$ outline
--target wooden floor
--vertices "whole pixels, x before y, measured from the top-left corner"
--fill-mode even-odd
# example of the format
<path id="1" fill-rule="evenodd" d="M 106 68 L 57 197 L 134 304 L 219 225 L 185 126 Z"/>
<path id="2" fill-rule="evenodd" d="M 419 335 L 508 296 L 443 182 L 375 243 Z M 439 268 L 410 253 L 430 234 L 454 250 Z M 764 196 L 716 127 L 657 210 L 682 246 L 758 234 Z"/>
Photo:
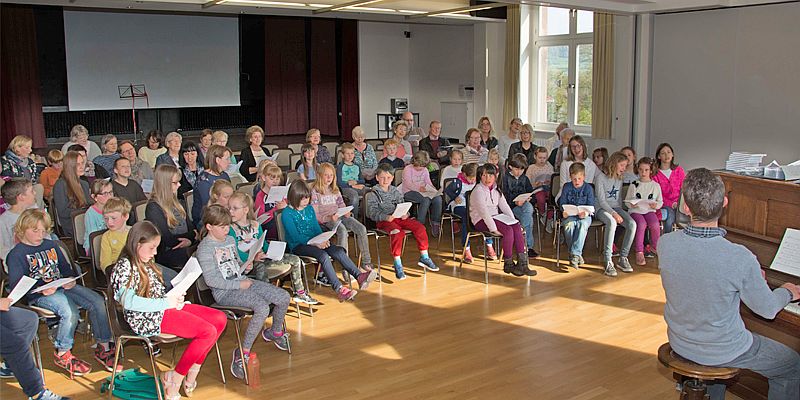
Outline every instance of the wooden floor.
<path id="1" fill-rule="evenodd" d="M 458 271 L 456 262 L 440 258 L 446 254 L 433 250 L 433 256 L 443 270 L 425 275 L 417 267 L 409 268 L 409 279 L 397 283 L 391 270 L 383 270 L 384 281 L 359 294 L 353 303 L 339 304 L 330 288 L 316 288 L 314 295 L 325 303 L 317 307 L 314 317 L 289 315 L 287 319 L 294 352 L 291 356 L 260 340 L 253 346 L 261 361 L 261 387 L 252 389 L 230 375 L 229 365 L 235 340 L 232 324 L 220 340 L 228 384 L 222 385 L 213 351 L 204 364 L 195 398 L 206 399 L 272 398 L 297 399 L 383 398 L 388 399 L 604 399 L 678 399 L 669 371 L 656 361 L 657 347 L 666 341 L 666 326 L 662 316 L 664 296 L 654 259 L 633 273 L 610 278 L 602 274 L 592 232 L 586 246 L 588 266 L 578 271 L 555 268 L 549 244 L 545 244 L 545 255 L 535 262 L 539 275 L 530 280 L 503 274 L 500 262 L 490 263 L 490 285 L 484 285 L 483 262 L 476 256 L 476 263 Z M 52 344 L 46 339 L 42 341 L 48 386 L 58 393 L 80 399 L 108 398 L 99 394 L 100 382 L 110 375 L 101 371 L 70 381 L 52 365 Z M 129 346 L 125 368 L 139 366 L 149 371 L 149 363 L 139 346 Z M 0 384 L 2 399 L 23 399 L 16 380 Z M 411 240 L 403 258 L 410 267 L 418 256 Z M 76 353 L 89 358 L 90 350 L 79 335 Z M 383 241 L 383 263 L 390 259 Z M 169 348 L 159 360 L 169 362 Z M 442 247 L 449 247 L 449 238 L 442 241 Z"/>

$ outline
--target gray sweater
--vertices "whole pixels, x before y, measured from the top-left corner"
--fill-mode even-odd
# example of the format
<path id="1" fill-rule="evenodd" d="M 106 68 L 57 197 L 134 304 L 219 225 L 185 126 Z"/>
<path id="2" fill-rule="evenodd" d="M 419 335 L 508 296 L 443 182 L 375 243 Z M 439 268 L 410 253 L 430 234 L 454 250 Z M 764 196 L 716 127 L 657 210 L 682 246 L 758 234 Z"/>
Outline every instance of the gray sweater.
<path id="1" fill-rule="evenodd" d="M 367 217 L 376 222 L 386 221 L 390 215 L 394 212 L 396 205 L 405 201 L 402 193 L 395 187 L 390 185 L 388 191 L 384 191 L 377 185 L 373 187 L 374 196 L 367 196 Z"/>
<path id="2" fill-rule="evenodd" d="M 595 208 L 604 210 L 611 214 L 615 213 L 614 208 L 622 209 L 622 189 L 623 183 L 621 179 L 613 179 L 603 173 L 598 173 L 595 179 L 594 185 L 595 191 Z"/>
<path id="3" fill-rule="evenodd" d="M 230 290 L 239 290 L 240 286 L 239 281 L 246 279 L 240 273 L 240 264 L 234 238 L 228 235 L 223 243 L 215 240 L 208 234 L 198 246 L 195 255 L 201 266 L 204 280 L 211 289 L 215 299 L 219 300 L 219 296 Z"/>
<path id="4" fill-rule="evenodd" d="M 722 236 L 702 237 L 691 234 L 698 229 L 690 226 L 686 229 L 665 234 L 659 241 L 658 250 L 660 272 L 666 296 L 664 316 L 668 326 L 668 337 L 672 348 L 683 357 L 704 365 L 717 365 L 731 361 L 748 350 L 753 342 L 752 335 L 746 328 L 740 314 L 740 301 L 761 317 L 771 319 L 791 301 L 792 294 L 785 288 L 770 289 L 760 273 L 760 265 L 755 256 L 744 246 L 732 243 Z"/>

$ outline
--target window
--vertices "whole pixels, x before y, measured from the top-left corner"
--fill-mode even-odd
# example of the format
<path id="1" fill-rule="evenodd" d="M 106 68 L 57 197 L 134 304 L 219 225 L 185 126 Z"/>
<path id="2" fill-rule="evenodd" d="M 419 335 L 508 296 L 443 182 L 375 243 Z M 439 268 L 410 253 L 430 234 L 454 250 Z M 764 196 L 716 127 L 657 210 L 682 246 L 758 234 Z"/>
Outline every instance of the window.
<path id="1" fill-rule="evenodd" d="M 593 42 L 593 13 L 589 11 L 575 10 L 552 7 L 523 6 L 521 10 L 521 21 L 520 96 L 524 96 L 520 102 L 522 116 L 525 121 L 533 121 L 535 129 L 552 130 L 562 121 L 566 121 L 580 133 L 590 135 L 592 112 L 592 64 Z"/>

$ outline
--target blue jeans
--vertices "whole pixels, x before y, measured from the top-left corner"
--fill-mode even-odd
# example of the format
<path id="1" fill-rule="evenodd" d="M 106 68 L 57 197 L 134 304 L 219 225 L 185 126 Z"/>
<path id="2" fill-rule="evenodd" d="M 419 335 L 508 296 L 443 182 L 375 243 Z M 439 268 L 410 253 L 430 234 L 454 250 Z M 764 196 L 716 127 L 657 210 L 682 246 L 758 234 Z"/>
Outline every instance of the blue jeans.
<path id="1" fill-rule="evenodd" d="M 533 206 L 530 202 L 526 202 L 521 206 L 517 206 L 513 207 L 512 211 L 514 215 L 520 222 L 525 232 L 527 247 L 530 249 L 534 247 L 533 222 Z"/>
<path id="2" fill-rule="evenodd" d="M 302 244 L 295 247 L 292 251 L 295 255 L 312 257 L 319 262 L 325 275 L 331 283 L 334 290 L 337 292 L 342 285 L 337 276 L 333 266 L 333 260 L 338 261 L 342 266 L 344 270 L 354 277 L 358 277 L 361 273 L 347 254 L 344 248 L 335 245 L 331 245 L 325 249 L 321 249 L 315 246 Z"/>
<path id="3" fill-rule="evenodd" d="M 571 216 L 563 220 L 564 230 L 566 241 L 570 249 L 569 253 L 572 255 L 582 255 L 582 252 L 589 227 L 592 221 L 591 216 L 581 219 L 576 216 Z"/>
<path id="4" fill-rule="evenodd" d="M 672 207 L 666 206 L 660 210 L 666 210 L 666 218 L 663 225 L 664 226 L 663 233 L 668 233 L 673 231 L 673 227 L 676 219 L 676 211 Z"/>
<path id="5" fill-rule="evenodd" d="M 467 228 L 466 224 L 470 223 L 467 215 L 465 206 L 457 206 L 452 209 L 453 213 L 457 215 L 461 220 L 462 224 L 461 237 L 462 243 L 469 249 L 469 244 L 467 241 Z M 486 242 L 487 245 L 493 245 L 493 239 L 487 237 Z"/>
<path id="6" fill-rule="evenodd" d="M 605 261 L 608 262 L 612 261 L 613 246 L 616 231 L 618 226 L 624 227 L 624 235 L 622 245 L 620 249 L 620 257 L 627 257 L 634 240 L 636 228 L 636 223 L 628 213 L 620 208 L 613 208 L 615 212 L 619 214 L 623 219 L 622 223 L 618 224 L 611 214 L 601 209 L 595 214 L 596 218 L 605 224 L 604 246 L 603 253 Z"/>
<path id="7" fill-rule="evenodd" d="M 39 322 L 37 314 L 31 311 L 16 307 L 12 307 L 7 311 L 0 311 L 0 336 L 2 340 L 0 344 L 0 352 L 17 379 L 25 395 L 29 397 L 33 397 L 44 389 L 40 373 L 35 364 L 32 356 L 30 347 L 33 340 L 36 335 Z"/>
<path id="8" fill-rule="evenodd" d="M 107 343 L 113 341 L 103 297 L 99 294 L 79 284 L 68 290 L 60 288 L 53 294 L 49 296 L 42 296 L 33 301 L 33 305 L 50 310 L 58 316 L 59 320 L 58 330 L 55 341 L 55 349 L 62 351 L 70 350 L 73 346 L 75 330 L 79 319 L 79 308 L 87 310 L 91 321 L 93 336 L 98 343 Z"/>
<path id="9" fill-rule="evenodd" d="M 418 192 L 411 191 L 404 194 L 404 198 L 406 201 L 418 204 L 417 216 L 416 219 L 425 226 L 426 223 L 427 215 L 430 210 L 432 224 L 438 224 L 441 222 L 442 202 L 442 196 L 437 196 L 431 199 L 424 196 Z"/>

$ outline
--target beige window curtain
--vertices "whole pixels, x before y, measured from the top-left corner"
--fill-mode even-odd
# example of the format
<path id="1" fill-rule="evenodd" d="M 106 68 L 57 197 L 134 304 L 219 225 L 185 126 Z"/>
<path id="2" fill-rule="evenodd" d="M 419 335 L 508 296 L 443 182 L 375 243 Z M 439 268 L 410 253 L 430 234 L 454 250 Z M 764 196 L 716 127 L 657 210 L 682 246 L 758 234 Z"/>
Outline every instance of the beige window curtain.
<path id="1" fill-rule="evenodd" d="M 503 112 L 503 126 L 505 130 L 509 129 L 509 122 L 519 115 L 519 98 L 520 56 L 520 5 L 507 5 L 506 32 L 505 59 L 504 105 Z"/>
<path id="2" fill-rule="evenodd" d="M 614 32 L 613 15 L 595 12 L 594 17 L 592 86 L 592 138 L 607 139 L 611 138 L 614 70 Z"/>

